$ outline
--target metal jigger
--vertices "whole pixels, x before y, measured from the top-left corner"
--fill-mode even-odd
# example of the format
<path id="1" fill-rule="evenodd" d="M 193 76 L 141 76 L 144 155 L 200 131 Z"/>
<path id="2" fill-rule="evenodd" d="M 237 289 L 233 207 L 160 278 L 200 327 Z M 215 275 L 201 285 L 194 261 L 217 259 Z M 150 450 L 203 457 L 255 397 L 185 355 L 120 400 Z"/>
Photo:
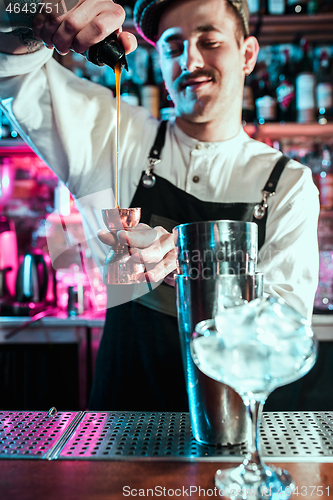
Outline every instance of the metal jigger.
<path id="1" fill-rule="evenodd" d="M 103 271 L 103 284 L 132 284 L 137 283 L 138 278 L 138 274 L 144 274 L 146 270 L 144 263 L 135 262 L 131 257 L 129 247 L 119 242 L 116 235 L 117 231 L 124 229 L 132 228 L 137 226 L 140 220 L 141 214 L 141 208 L 117 208 L 113 209 L 103 209 L 102 214 L 103 220 L 106 227 L 109 231 L 115 235 L 116 242 L 108 254 L 105 261 Z"/>

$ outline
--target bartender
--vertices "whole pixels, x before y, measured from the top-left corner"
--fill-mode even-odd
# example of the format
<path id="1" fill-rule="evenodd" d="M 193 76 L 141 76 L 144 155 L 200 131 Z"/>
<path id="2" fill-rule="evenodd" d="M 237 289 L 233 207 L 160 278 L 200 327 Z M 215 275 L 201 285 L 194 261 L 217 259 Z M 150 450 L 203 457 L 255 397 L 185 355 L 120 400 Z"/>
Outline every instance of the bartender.
<path id="1" fill-rule="evenodd" d="M 110 287 L 105 328 L 98 353 L 93 387 L 89 406 L 91 410 L 148 411 L 187 411 L 187 401 L 175 311 L 175 301 L 171 275 L 175 268 L 175 254 L 171 229 L 176 224 L 201 220 L 224 219 L 258 221 L 260 248 L 258 270 L 265 272 L 265 292 L 281 296 L 305 316 L 310 317 L 318 278 L 317 224 L 319 209 L 318 195 L 309 168 L 283 158 L 281 152 L 249 138 L 241 126 L 241 116 L 244 79 L 254 68 L 259 48 L 256 38 L 249 35 L 249 15 L 246 0 L 138 0 L 133 11 L 138 32 L 157 49 L 166 86 L 175 105 L 176 118 L 162 125 L 144 109 L 122 103 L 120 122 L 120 206 L 142 207 L 142 225 L 130 232 L 120 231 L 117 238 L 130 246 L 133 258 L 144 259 L 150 269 L 147 278 L 153 291 L 146 293 L 131 290 L 133 300 Z M 102 266 L 113 236 L 101 230 L 101 208 L 114 207 L 115 175 L 115 100 L 107 89 L 77 77 L 52 59 L 53 48 L 64 55 L 71 49 L 81 53 L 116 30 L 127 53 L 135 48 L 133 36 L 120 30 L 125 17 L 123 10 L 117 3 L 81 0 L 68 12 L 35 19 L 33 33 L 26 29 L 0 34 L 0 90 L 1 106 L 21 135 L 67 185 L 75 197 L 82 214 L 85 232 L 97 265 Z M 241 210 L 262 203 L 262 190 L 269 180 L 273 182 L 275 194 L 269 198 L 263 225 L 251 210 Z M 149 188 L 144 172 L 154 151 L 160 161 L 150 173 Z M 23 24 L 11 15 L 11 26 L 19 27 Z M 2 26 L 9 28 L 6 19 L 2 16 Z M 166 277 L 166 282 L 152 288 Z"/>

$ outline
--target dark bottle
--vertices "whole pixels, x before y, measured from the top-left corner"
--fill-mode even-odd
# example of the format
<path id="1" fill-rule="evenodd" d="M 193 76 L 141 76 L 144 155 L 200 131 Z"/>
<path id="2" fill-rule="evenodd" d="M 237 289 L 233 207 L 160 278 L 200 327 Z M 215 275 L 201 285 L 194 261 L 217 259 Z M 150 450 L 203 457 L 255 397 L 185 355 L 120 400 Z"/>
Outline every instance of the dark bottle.
<path id="1" fill-rule="evenodd" d="M 296 100 L 297 122 L 302 123 L 309 123 L 315 121 L 315 76 L 313 70 L 313 64 L 309 54 L 309 44 L 307 40 L 303 39 L 301 42 L 303 47 L 303 55 L 297 72 L 296 81 Z"/>
<path id="2" fill-rule="evenodd" d="M 267 2 L 267 0 L 259 0 L 259 11 L 260 15 L 264 15 L 268 13 Z"/>
<path id="3" fill-rule="evenodd" d="M 333 173 L 332 154 L 330 149 L 327 145 L 323 145 L 322 148 L 321 161 L 321 165 L 319 174 L 317 174 L 317 184 L 319 189 L 320 195 L 320 204 L 322 210 L 333 210 Z"/>
<path id="4" fill-rule="evenodd" d="M 333 121 L 333 92 L 332 71 L 329 58 L 327 52 L 323 51 L 321 54 L 320 59 L 319 68 L 317 76 L 316 91 L 316 103 L 317 107 L 318 119 L 319 124 L 325 124 L 329 121 Z"/>
<path id="5" fill-rule="evenodd" d="M 253 15 L 263 15 L 267 14 L 267 1 L 265 0 L 248 0 L 248 5 L 250 14 Z"/>
<path id="6" fill-rule="evenodd" d="M 247 123 L 251 123 L 255 120 L 256 116 L 255 110 L 254 95 L 250 80 L 248 76 L 245 78 L 245 82 L 243 91 L 242 114 L 242 121 L 244 125 Z"/>
<path id="7" fill-rule="evenodd" d="M 170 95 L 167 89 L 166 89 L 164 81 L 162 81 L 160 85 L 160 116 L 161 120 L 168 120 L 175 116 L 175 109 L 174 104 Z"/>
<path id="8" fill-rule="evenodd" d="M 121 87 L 121 97 L 122 101 L 126 102 L 131 105 L 134 106 L 138 106 L 140 103 L 140 91 L 139 87 L 133 80 L 133 70 L 129 69 L 126 80 L 123 83 Z"/>
<path id="9" fill-rule="evenodd" d="M 309 15 L 313 15 L 317 13 L 319 9 L 318 0 L 308 0 L 307 11 L 307 12 Z"/>
<path id="10" fill-rule="evenodd" d="M 260 124 L 267 122 L 275 122 L 277 119 L 277 104 L 276 95 L 271 83 L 269 79 L 269 75 L 266 71 L 262 76 L 258 83 L 257 95 L 255 100 L 256 110 L 257 119 Z"/>
<path id="11" fill-rule="evenodd" d="M 281 122 L 292 122 L 296 120 L 296 102 L 295 79 L 294 69 L 291 63 L 288 50 L 284 50 L 285 57 L 285 61 L 279 70 L 278 83 L 276 90 L 277 100 L 277 110 L 278 120 Z"/>
<path id="12" fill-rule="evenodd" d="M 307 12 L 307 0 L 287 0 L 287 13 L 290 14 L 306 14 Z"/>

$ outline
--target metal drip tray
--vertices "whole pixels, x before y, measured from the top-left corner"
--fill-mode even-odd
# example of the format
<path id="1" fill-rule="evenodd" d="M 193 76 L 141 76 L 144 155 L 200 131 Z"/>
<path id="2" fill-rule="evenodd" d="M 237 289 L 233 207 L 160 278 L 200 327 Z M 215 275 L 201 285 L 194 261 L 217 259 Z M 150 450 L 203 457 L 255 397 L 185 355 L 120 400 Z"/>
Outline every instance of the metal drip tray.
<path id="1" fill-rule="evenodd" d="M 189 461 L 215 460 L 220 461 L 241 461 L 247 451 L 246 445 L 217 447 L 202 445 L 195 441 L 191 432 L 189 413 L 96 413 L 86 413 L 59 455 L 59 459 L 83 459 L 116 460 L 141 459 L 155 459 Z M 264 413 L 261 431 L 262 455 L 272 461 L 333 461 L 333 413 L 295 413 L 280 412 L 276 413 Z"/>
<path id="2" fill-rule="evenodd" d="M 200 459 L 208 457 L 235 456 L 239 457 L 246 452 L 246 446 L 228 447 L 217 448 L 199 444 L 192 436 L 189 413 L 115 413 L 97 412 L 86 414 L 75 431 L 62 450 L 58 458 L 65 459 L 71 458 L 108 460 L 112 459 L 121 460 L 133 458 L 145 458 L 181 460 Z"/>
<path id="3" fill-rule="evenodd" d="M 0 411 L 0 458 L 16 458 L 41 459 L 50 458 L 64 442 L 69 436 L 76 425 L 79 417 L 83 413 L 73 412 L 58 412 L 52 416 L 48 416 L 48 412 L 38 412 Z"/>
<path id="4" fill-rule="evenodd" d="M 51 416 L 44 412 L 2 412 L 0 414 L 0 458 L 40 458 L 67 460 L 134 460 L 209 461 L 241 461 L 246 451 L 246 445 L 217 447 L 202 445 L 196 442 L 191 433 L 190 418 L 188 413 L 74 412 L 59 412 Z M 264 413 L 262 421 L 261 436 L 262 455 L 267 461 L 284 462 L 333 462 L 333 412 L 304 412 L 300 413 L 284 412 Z"/>

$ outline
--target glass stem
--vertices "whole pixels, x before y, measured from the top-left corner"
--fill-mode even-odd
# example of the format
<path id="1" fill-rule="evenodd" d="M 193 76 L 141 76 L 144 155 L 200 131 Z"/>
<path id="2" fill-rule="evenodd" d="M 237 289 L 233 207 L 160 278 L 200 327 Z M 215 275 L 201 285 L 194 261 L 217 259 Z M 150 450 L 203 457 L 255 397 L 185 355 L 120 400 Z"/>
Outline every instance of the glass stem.
<path id="1" fill-rule="evenodd" d="M 260 452 L 260 424 L 263 407 L 263 403 L 252 399 L 248 401 L 247 400 L 246 405 L 247 411 L 250 423 L 249 422 L 248 439 L 248 452 L 250 456 L 247 457 L 247 463 L 252 466 L 254 465 L 259 466 L 261 465 Z"/>

